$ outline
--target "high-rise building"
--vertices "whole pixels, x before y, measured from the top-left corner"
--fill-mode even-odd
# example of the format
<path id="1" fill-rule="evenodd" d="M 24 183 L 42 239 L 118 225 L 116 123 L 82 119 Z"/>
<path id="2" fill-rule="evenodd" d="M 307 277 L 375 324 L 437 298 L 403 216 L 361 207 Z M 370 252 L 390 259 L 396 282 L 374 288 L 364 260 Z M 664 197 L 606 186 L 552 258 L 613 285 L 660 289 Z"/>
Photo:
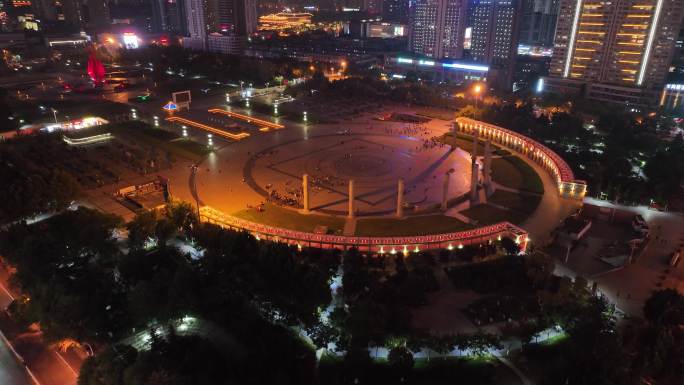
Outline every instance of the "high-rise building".
<path id="1" fill-rule="evenodd" d="M 166 32 L 176 33 L 182 35 L 187 34 L 185 11 L 184 0 L 152 0 L 152 31 L 157 33 Z"/>
<path id="2" fill-rule="evenodd" d="M 409 49 L 417 54 L 435 58 L 461 58 L 463 53 L 463 41 L 465 32 L 467 0 L 417 0 L 411 10 L 409 34 Z"/>
<path id="3" fill-rule="evenodd" d="M 256 0 L 217 0 L 217 22 L 216 30 L 225 33 L 233 33 L 238 35 L 245 36 L 256 32 L 257 28 L 257 13 Z"/>
<path id="4" fill-rule="evenodd" d="M 86 4 L 88 11 L 88 21 L 87 25 L 91 28 L 103 28 L 111 24 L 111 20 L 110 16 L 108 0 L 87 0 Z"/>
<path id="5" fill-rule="evenodd" d="M 167 16 L 169 31 L 183 36 L 188 34 L 185 2 L 186 0 L 167 0 Z"/>
<path id="6" fill-rule="evenodd" d="M 523 12 L 520 27 L 520 32 L 519 43 L 528 45 L 551 47 L 553 44 L 556 26 L 556 21 L 558 17 L 559 0 L 524 0 L 523 5 Z"/>
<path id="7" fill-rule="evenodd" d="M 182 40 L 182 44 L 184 48 L 203 51 L 206 50 L 206 44 L 207 28 L 204 10 L 204 0 L 185 0 L 185 10 L 187 22 L 187 35 Z"/>
<path id="8" fill-rule="evenodd" d="M 168 31 L 168 21 L 167 0 L 151 0 L 152 16 L 152 32 L 164 32 Z"/>
<path id="9" fill-rule="evenodd" d="M 517 51 L 518 41 L 518 34 L 522 8 L 521 0 L 474 0 L 472 4 L 470 24 L 472 28 L 470 42 L 470 57 L 475 61 L 490 65 L 490 76 L 494 86 L 504 89 L 510 89 Z"/>
<path id="10" fill-rule="evenodd" d="M 383 10 L 383 0 L 363 0 L 361 8 L 361 10 L 367 12 L 368 14 L 377 15 L 381 14 Z"/>
<path id="11" fill-rule="evenodd" d="M 78 27 L 82 27 L 84 23 L 84 15 L 83 11 L 82 2 L 78 0 L 61 0 L 60 3 L 64 22 L 69 25 Z"/>
<path id="12" fill-rule="evenodd" d="M 664 84 L 673 55 L 676 41 L 684 15 L 684 0 L 561 0 L 555 43 L 549 78 L 543 79 L 547 91 L 582 94 L 592 99 L 639 105 L 655 104 Z"/>
<path id="13" fill-rule="evenodd" d="M 400 22 L 407 23 L 409 16 L 409 0 L 385 0 L 382 7 L 383 21 Z"/>
<path id="14" fill-rule="evenodd" d="M 670 71 L 676 78 L 684 77 L 684 27 L 683 25 L 679 32 L 679 36 L 675 44 L 675 53 L 672 61 L 672 65 Z"/>

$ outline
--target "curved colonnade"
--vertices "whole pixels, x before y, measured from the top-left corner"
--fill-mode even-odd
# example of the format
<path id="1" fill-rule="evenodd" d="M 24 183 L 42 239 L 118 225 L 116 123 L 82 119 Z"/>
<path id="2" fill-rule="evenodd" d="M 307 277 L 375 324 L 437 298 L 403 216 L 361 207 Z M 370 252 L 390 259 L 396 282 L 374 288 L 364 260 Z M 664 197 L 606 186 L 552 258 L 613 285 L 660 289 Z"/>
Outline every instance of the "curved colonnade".
<path id="1" fill-rule="evenodd" d="M 282 242 L 301 247 L 310 247 L 330 249 L 346 249 L 354 247 L 363 252 L 382 254 L 386 253 L 390 254 L 418 252 L 425 250 L 444 249 L 451 250 L 464 247 L 466 245 L 480 244 L 506 237 L 513 239 L 524 251 L 529 239 L 526 231 L 508 222 L 503 222 L 470 230 L 449 233 L 430 235 L 395 237 L 371 237 L 317 234 L 286 229 L 244 220 L 230 216 L 208 206 L 200 208 L 200 217 L 202 221 L 215 224 L 222 227 L 240 231 L 247 231 L 258 239 Z"/>
<path id="2" fill-rule="evenodd" d="M 560 195 L 568 198 L 583 199 L 587 192 L 587 186 L 585 181 L 576 179 L 572 170 L 566 162 L 558 155 L 547 147 L 532 139 L 513 131 L 495 125 L 464 117 L 458 117 L 453 124 L 454 131 L 489 139 L 493 142 L 507 148 L 518 152 L 539 165 L 549 174 L 556 183 Z"/>

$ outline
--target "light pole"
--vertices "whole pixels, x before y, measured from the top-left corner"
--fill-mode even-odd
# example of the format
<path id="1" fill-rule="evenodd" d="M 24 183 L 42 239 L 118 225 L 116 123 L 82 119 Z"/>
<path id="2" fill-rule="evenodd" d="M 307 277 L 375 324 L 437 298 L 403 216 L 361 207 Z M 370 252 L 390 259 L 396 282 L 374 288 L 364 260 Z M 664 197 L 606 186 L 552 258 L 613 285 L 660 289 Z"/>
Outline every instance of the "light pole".
<path id="1" fill-rule="evenodd" d="M 476 84 L 478 85 L 475 85 L 473 91 L 475 95 L 476 101 L 476 107 L 479 108 L 479 98 L 482 91 L 482 87 L 480 84 Z"/>
<path id="2" fill-rule="evenodd" d="M 57 117 L 56 115 L 58 111 L 53 108 L 50 110 L 52 110 L 55 122 L 55 124 L 58 124 Z"/>

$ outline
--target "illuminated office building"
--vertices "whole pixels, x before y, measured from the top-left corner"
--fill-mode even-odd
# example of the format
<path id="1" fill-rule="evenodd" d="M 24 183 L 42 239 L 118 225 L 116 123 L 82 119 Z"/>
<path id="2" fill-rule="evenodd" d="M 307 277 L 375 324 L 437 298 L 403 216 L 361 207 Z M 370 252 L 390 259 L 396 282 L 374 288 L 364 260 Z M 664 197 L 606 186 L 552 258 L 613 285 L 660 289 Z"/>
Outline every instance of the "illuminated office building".
<path id="1" fill-rule="evenodd" d="M 664 84 L 672 58 L 684 11 L 684 0 L 561 0 L 555 40 L 554 54 L 551 62 L 550 77 L 543 79 L 543 89 L 551 92 L 580 94 L 592 99 L 643 106 L 654 104 Z"/>
<path id="2" fill-rule="evenodd" d="M 416 0 L 411 12 L 409 39 L 409 48 L 414 53 L 434 58 L 461 58 L 463 51 L 463 41 L 465 31 L 467 0 Z"/>

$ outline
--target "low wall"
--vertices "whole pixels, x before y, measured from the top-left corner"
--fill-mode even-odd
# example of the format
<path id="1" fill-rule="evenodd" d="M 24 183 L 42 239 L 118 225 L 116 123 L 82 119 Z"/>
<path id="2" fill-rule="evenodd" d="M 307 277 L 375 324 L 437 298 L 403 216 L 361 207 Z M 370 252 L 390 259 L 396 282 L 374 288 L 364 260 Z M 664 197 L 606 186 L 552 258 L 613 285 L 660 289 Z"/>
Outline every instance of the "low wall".
<path id="1" fill-rule="evenodd" d="M 560 196 L 577 199 L 583 199 L 587 192 L 587 186 L 585 181 L 576 179 L 572 170 L 560 156 L 542 144 L 521 134 L 495 125 L 464 117 L 460 117 L 455 120 L 453 127 L 455 131 L 488 139 L 495 143 L 518 152 L 539 165 L 555 180 Z"/>
<path id="2" fill-rule="evenodd" d="M 200 208 L 200 219 L 204 222 L 212 223 L 225 228 L 248 231 L 258 239 L 262 239 L 286 243 L 303 247 L 315 247 L 329 249 L 346 249 L 354 247 L 361 251 L 380 254 L 387 253 L 391 254 L 417 252 L 423 250 L 446 249 L 450 250 L 473 244 L 480 244 L 506 237 L 513 239 L 520 246 L 521 250 L 525 250 L 529 239 L 526 231 L 508 222 L 504 222 L 475 229 L 443 234 L 399 237 L 367 237 L 317 234 L 290 230 L 252 222 L 230 216 L 208 206 Z"/>

